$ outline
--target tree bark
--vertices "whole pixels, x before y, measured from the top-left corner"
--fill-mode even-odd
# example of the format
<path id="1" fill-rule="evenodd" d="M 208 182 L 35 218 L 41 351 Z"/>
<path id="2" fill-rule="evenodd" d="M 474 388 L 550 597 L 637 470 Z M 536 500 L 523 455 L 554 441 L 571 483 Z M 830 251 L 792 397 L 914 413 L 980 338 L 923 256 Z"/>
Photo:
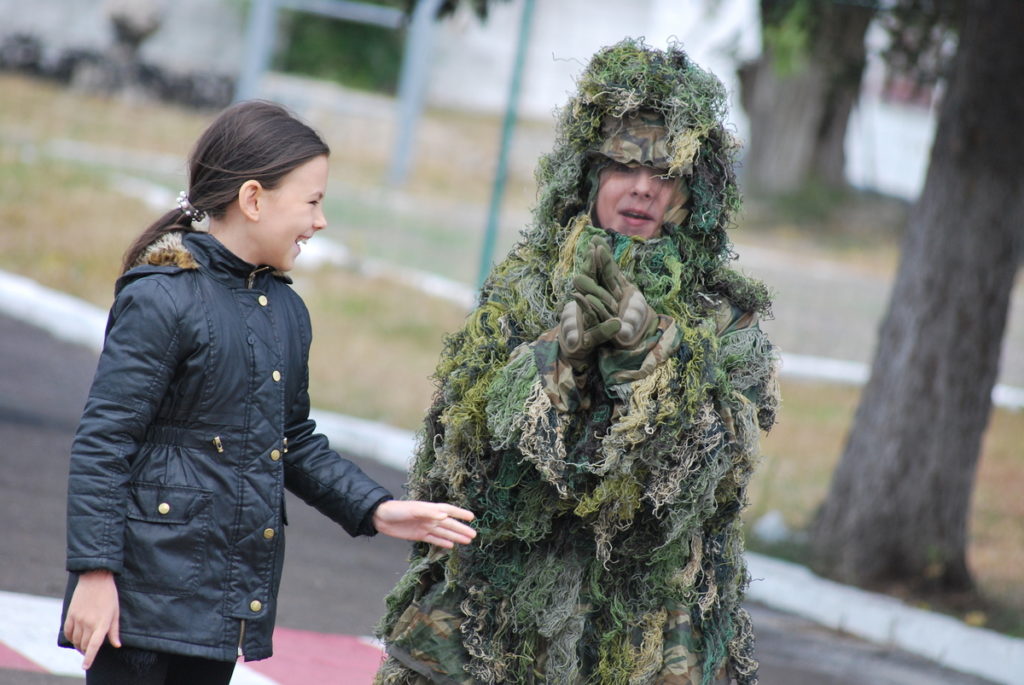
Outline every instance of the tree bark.
<path id="1" fill-rule="evenodd" d="M 1024 52 L 1018 43 L 1024 30 L 1024 4 L 1018 0 L 972 0 L 966 7 L 954 68 L 943 103 L 924 189 L 910 216 L 900 264 L 872 367 L 845 450 L 811 534 L 819 570 L 842 581 L 873 587 L 894 582 L 918 590 L 967 590 L 972 585 L 966 559 L 968 512 L 982 435 L 988 421 L 1011 290 L 1024 246 L 1024 138 L 1020 134 L 1024 113 Z"/>
<path id="2" fill-rule="evenodd" d="M 813 178 L 834 186 L 845 186 L 845 164 L 844 143 L 849 117 L 858 96 L 866 58 L 864 36 L 875 10 L 862 6 L 814 2 L 810 49 L 803 64 L 792 73 L 781 74 L 768 41 L 760 58 L 742 66 L 739 71 L 742 103 L 750 118 L 750 140 L 744 165 L 745 185 L 752 192 L 766 194 L 793 192 Z M 780 0 L 761 0 L 762 23 L 767 21 Z"/>

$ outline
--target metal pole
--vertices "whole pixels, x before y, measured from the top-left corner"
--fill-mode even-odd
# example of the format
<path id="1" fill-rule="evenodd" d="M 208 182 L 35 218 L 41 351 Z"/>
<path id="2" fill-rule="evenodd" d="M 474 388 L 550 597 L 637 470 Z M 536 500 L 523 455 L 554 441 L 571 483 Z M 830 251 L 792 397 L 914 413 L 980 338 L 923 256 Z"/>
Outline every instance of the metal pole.
<path id="1" fill-rule="evenodd" d="M 415 133 L 422 110 L 427 71 L 433 44 L 434 19 L 442 0 L 420 0 L 414 9 L 404 50 L 398 92 L 398 111 L 397 122 L 398 130 L 387 179 L 391 186 L 402 186 L 407 179 L 411 163 Z"/>
<path id="2" fill-rule="evenodd" d="M 276 0 L 252 0 L 246 34 L 245 47 L 242 68 L 236 87 L 234 98 L 235 102 L 251 99 L 257 96 L 262 75 L 268 68 L 274 47 L 276 31 Z"/>
<path id="3" fill-rule="evenodd" d="M 500 150 L 481 255 L 477 286 L 482 286 L 490 269 L 497 236 L 500 209 L 507 177 L 508 155 L 515 123 L 523 67 L 534 5 L 534 0 L 525 0 L 520 26 L 514 66 L 503 124 Z"/>

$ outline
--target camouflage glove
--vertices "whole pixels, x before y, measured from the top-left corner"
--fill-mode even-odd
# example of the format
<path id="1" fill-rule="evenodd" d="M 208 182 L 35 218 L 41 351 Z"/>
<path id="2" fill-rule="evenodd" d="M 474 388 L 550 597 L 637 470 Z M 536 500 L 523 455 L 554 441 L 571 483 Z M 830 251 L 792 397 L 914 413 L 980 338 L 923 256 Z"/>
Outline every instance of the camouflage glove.
<path id="1" fill-rule="evenodd" d="M 557 338 L 562 356 L 577 368 L 581 367 L 595 349 L 609 340 L 621 330 L 621 320 L 617 318 L 617 303 L 612 295 L 595 281 L 596 265 L 592 252 L 585 258 L 580 275 L 574 276 L 572 298 L 561 311 Z"/>
<path id="2" fill-rule="evenodd" d="M 614 318 L 600 319 L 592 309 L 574 299 L 566 304 L 561 313 L 558 336 L 559 347 L 562 355 L 571 362 L 584 362 L 598 346 L 609 340 L 621 327 L 620 321 Z"/>
<path id="3" fill-rule="evenodd" d="M 629 393 L 626 385 L 648 375 L 677 350 L 681 341 L 681 334 L 671 317 L 658 315 L 637 287 L 625 277 L 614 258 L 608 243 L 601 238 L 595 238 L 592 243 L 591 259 L 602 290 L 609 296 L 600 300 L 621 323 L 619 330 L 610 338 L 610 343 L 598 351 L 598 367 L 607 387 L 622 398 Z"/>
<path id="4" fill-rule="evenodd" d="M 609 296 L 601 301 L 621 322 L 619 329 L 611 339 L 616 347 L 626 350 L 633 350 L 641 345 L 657 331 L 659 324 L 659 316 L 649 305 L 640 290 L 624 276 L 614 258 L 607 242 L 599 237 L 592 241 L 591 259 L 599 280 L 604 287 L 599 289 Z"/>
<path id="5" fill-rule="evenodd" d="M 591 399 L 583 391 L 588 381 L 587 370 L 596 362 L 594 351 L 609 341 L 621 329 L 621 321 L 616 317 L 617 303 L 609 292 L 595 281 L 596 272 L 591 252 L 584 257 L 579 274 L 574 280 L 570 298 L 561 310 L 558 324 L 541 335 L 532 346 L 542 384 L 553 406 L 560 411 L 566 412 L 588 407 Z"/>

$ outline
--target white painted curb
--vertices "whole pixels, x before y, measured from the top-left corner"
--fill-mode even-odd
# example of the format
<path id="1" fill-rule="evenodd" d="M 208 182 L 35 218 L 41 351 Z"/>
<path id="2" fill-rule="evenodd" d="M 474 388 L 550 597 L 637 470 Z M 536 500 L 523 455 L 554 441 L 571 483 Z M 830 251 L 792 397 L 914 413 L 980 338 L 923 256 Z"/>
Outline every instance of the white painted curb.
<path id="1" fill-rule="evenodd" d="M 414 433 L 367 420 L 315 409 L 311 409 L 310 415 L 316 423 L 318 431 L 327 437 L 333 449 L 341 453 L 373 460 L 403 472 L 408 471 L 415 446 Z"/>
<path id="2" fill-rule="evenodd" d="M 783 353 L 780 372 L 782 376 L 817 381 L 825 381 L 858 386 L 866 384 L 870 374 L 869 366 L 863 363 L 806 355 L 789 354 Z M 1024 409 L 1024 388 L 1018 388 L 998 383 L 992 390 L 992 401 L 995 406 L 1016 411 Z"/>
<path id="3" fill-rule="evenodd" d="M 942 666 L 1009 685 L 1020 685 L 1024 667 L 1024 640 L 1009 637 L 993 631 L 969 626 L 951 617 L 912 607 L 897 599 L 847 586 L 817 576 L 805 567 L 747 551 L 746 557 L 752 581 L 747 592 L 748 598 L 779 610 L 806 618 L 827 628 L 847 633 L 874 643 L 900 649 L 926 658 Z"/>
<path id="4" fill-rule="evenodd" d="M 84 346 L 97 352 L 102 349 L 107 314 L 99 308 L 79 299 L 42 286 L 28 278 L 0 270 L 0 312 L 48 331 L 58 339 Z"/>

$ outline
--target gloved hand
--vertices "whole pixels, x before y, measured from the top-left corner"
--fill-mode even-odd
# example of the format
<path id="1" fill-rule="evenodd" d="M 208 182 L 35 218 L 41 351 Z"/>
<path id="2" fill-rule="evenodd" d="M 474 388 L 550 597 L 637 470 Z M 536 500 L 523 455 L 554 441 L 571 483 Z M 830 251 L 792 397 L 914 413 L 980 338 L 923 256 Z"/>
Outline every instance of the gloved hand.
<path id="1" fill-rule="evenodd" d="M 678 349 L 682 334 L 671 318 L 661 316 L 651 307 L 642 293 L 621 271 L 608 244 L 603 238 L 597 237 L 592 241 L 590 259 L 597 277 L 596 284 L 606 296 L 600 296 L 596 290 L 593 294 L 608 312 L 621 322 L 619 329 L 605 346 L 598 351 L 598 368 L 608 388 L 619 387 L 647 376 Z M 589 283 L 579 277 L 576 285 L 582 289 L 589 288 Z"/>
<path id="2" fill-rule="evenodd" d="M 657 330 L 659 323 L 659 316 L 647 302 L 644 296 L 636 286 L 625 277 L 614 258 L 607 242 L 602 237 L 595 237 L 592 242 L 590 258 L 593 263 L 593 267 L 603 288 L 598 288 L 608 296 L 600 298 L 601 303 L 607 310 L 614 312 L 613 316 L 621 321 L 621 325 L 611 340 L 614 345 L 625 350 L 632 350 L 642 344 Z M 579 288 L 582 284 L 582 279 L 579 275 L 574 283 Z"/>
<path id="3" fill-rule="evenodd" d="M 595 279 L 597 273 L 593 249 L 584 259 L 580 273 L 574 277 L 572 299 L 566 303 L 561 312 L 557 338 L 562 356 L 576 366 L 585 361 L 596 348 L 611 339 L 621 330 L 622 322 L 617 316 L 618 304 L 609 291 L 599 285 Z"/>
<path id="4" fill-rule="evenodd" d="M 579 271 L 573 279 L 571 298 L 562 308 L 559 324 L 539 338 L 535 353 L 544 362 L 539 364 L 552 405 L 564 411 L 589 404 L 589 396 L 583 393 L 585 372 L 593 360 L 608 389 L 619 388 L 648 375 L 677 350 L 681 340 L 681 333 L 671 318 L 656 313 L 636 286 L 627 279 L 614 259 L 611 249 L 603 238 L 595 237 L 582 260 Z M 545 345 L 558 346 L 554 354 L 539 352 Z"/>
<path id="5" fill-rule="evenodd" d="M 597 347 L 611 339 L 621 328 L 621 322 L 615 318 L 600 319 L 586 304 L 580 304 L 581 298 L 567 303 L 561 312 L 558 337 L 559 347 L 565 357 L 572 361 L 582 361 L 594 351 Z"/>

